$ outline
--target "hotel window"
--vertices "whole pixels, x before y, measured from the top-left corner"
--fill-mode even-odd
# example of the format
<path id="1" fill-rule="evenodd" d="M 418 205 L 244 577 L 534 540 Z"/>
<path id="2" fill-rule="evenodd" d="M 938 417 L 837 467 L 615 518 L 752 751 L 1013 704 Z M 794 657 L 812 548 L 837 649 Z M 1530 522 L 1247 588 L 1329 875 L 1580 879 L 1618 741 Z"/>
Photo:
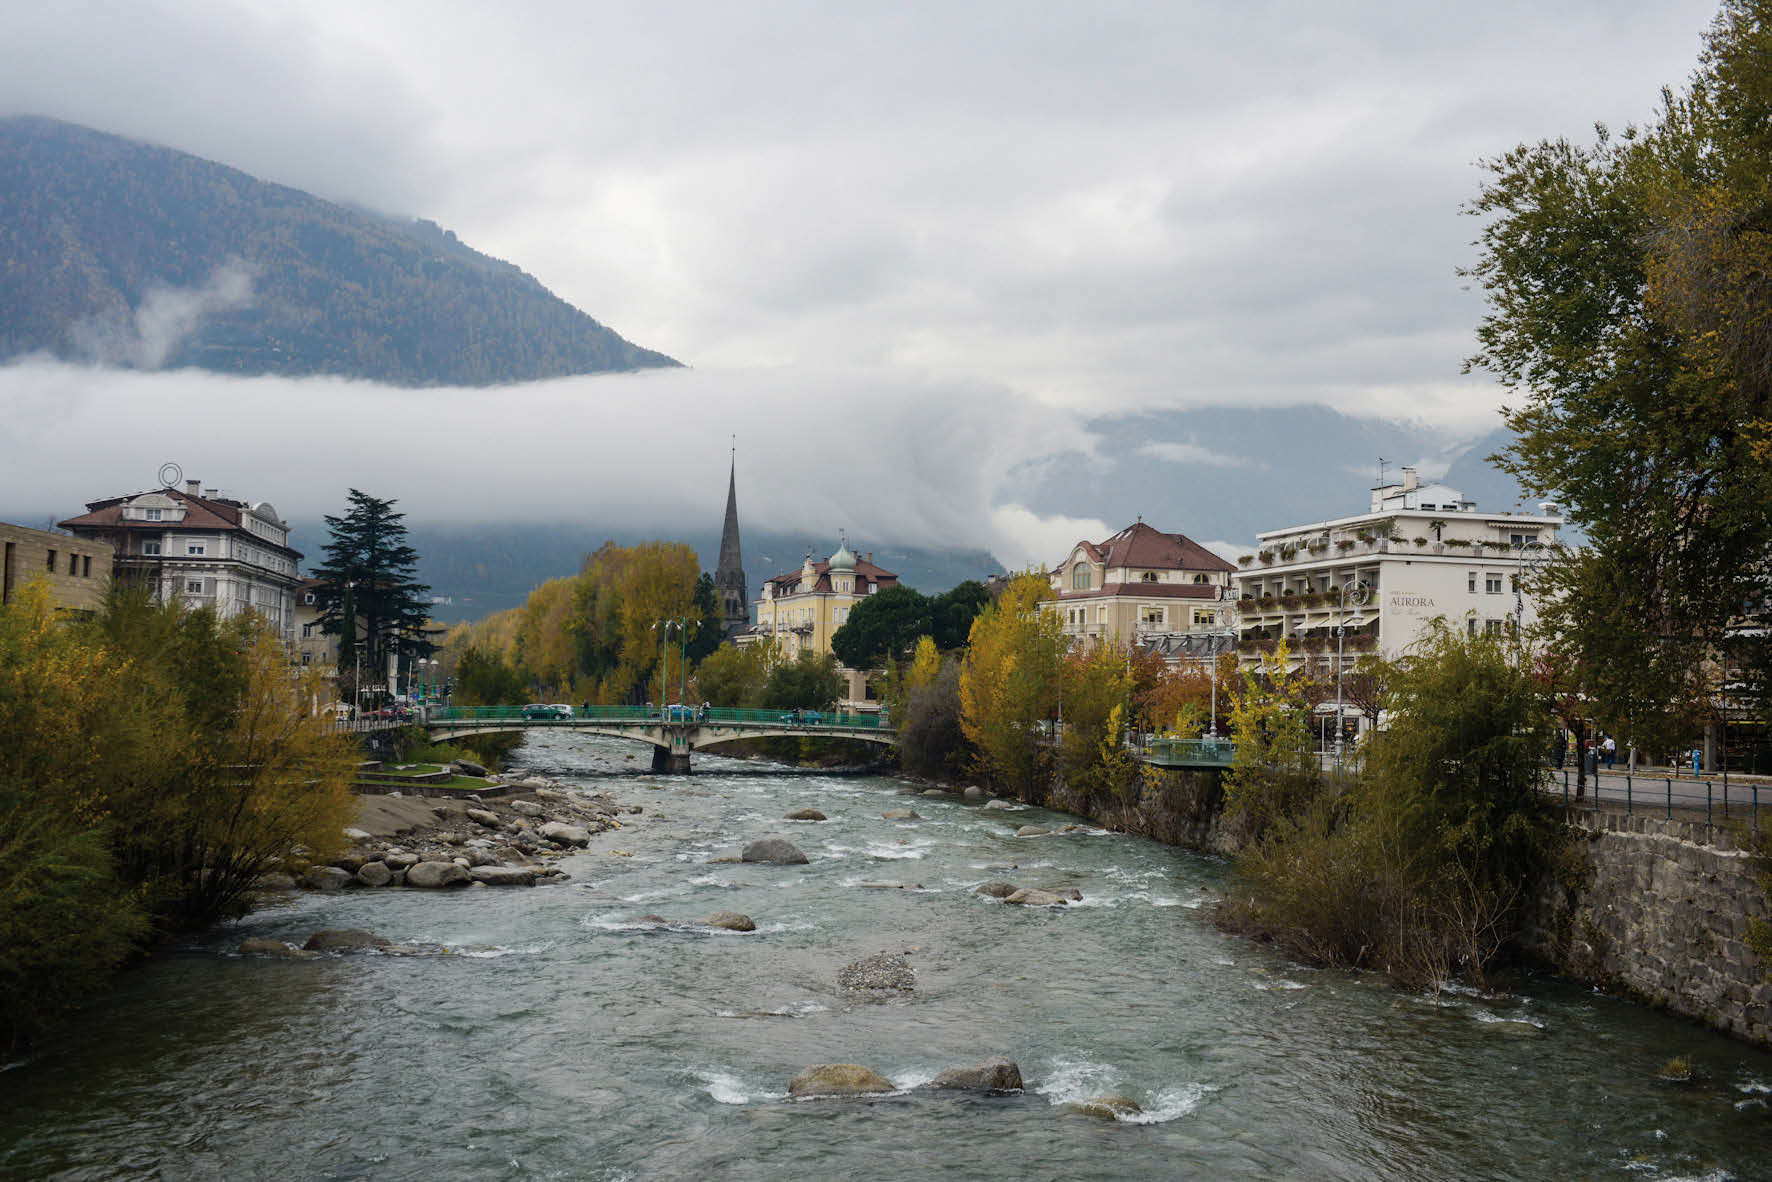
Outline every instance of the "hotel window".
<path id="1" fill-rule="evenodd" d="M 1503 577 L 1501 573 L 1495 572 L 1488 572 L 1485 577 L 1485 591 L 1489 594 L 1500 594 L 1503 590 Z"/>
<path id="2" fill-rule="evenodd" d="M 57 550 L 50 548 L 47 552 L 47 569 L 49 573 L 54 573 L 56 569 Z"/>
<path id="3" fill-rule="evenodd" d="M 185 582 L 185 591 L 189 594 L 202 594 L 204 586 L 203 579 L 187 579 Z"/>
<path id="4" fill-rule="evenodd" d="M 1515 533 L 1510 535 L 1510 545 L 1515 548 L 1519 548 L 1529 544 L 1535 544 L 1538 539 L 1537 533 Z"/>
<path id="5" fill-rule="evenodd" d="M 186 551 L 187 555 L 201 556 L 206 554 L 206 545 L 203 543 L 187 543 Z"/>
<path id="6" fill-rule="evenodd" d="M 1203 573 L 1196 573 L 1191 580 L 1195 584 L 1207 584 L 1211 581 L 1207 574 Z"/>
<path id="7" fill-rule="evenodd" d="M 1091 575 L 1090 568 L 1085 564 L 1080 563 L 1073 567 L 1072 578 L 1072 590 L 1087 590 L 1091 588 Z"/>
<path id="8" fill-rule="evenodd" d="M 1502 634 L 1503 630 L 1503 621 L 1498 619 L 1489 619 L 1484 621 L 1484 631 L 1485 635 L 1494 636 Z"/>
<path id="9" fill-rule="evenodd" d="M 1477 592 L 1478 572 L 1471 571 L 1467 573 L 1467 588 L 1470 593 Z"/>
<path id="10" fill-rule="evenodd" d="M 144 510 L 144 519 L 150 521 L 158 521 L 162 520 L 163 514 L 163 510 L 158 508 L 149 508 Z"/>
<path id="11" fill-rule="evenodd" d="M 82 561 L 82 577 L 91 577 L 91 556 L 83 556 Z"/>
<path id="12" fill-rule="evenodd" d="M 145 540 L 142 544 L 142 554 L 146 555 L 155 556 L 160 555 L 161 551 L 161 542 L 153 540 Z"/>
<path id="13" fill-rule="evenodd" d="M 1107 609 L 1106 605 L 1098 605 L 1096 611 L 1097 623 L 1105 622 L 1107 615 Z"/>
<path id="14" fill-rule="evenodd" d="M 1166 622 L 1166 607 L 1162 605 L 1144 605 L 1140 612 L 1140 625 L 1146 627 L 1163 627 Z"/>
<path id="15" fill-rule="evenodd" d="M 1197 627 L 1213 625 L 1216 621 L 1214 612 L 1206 609 L 1194 609 L 1192 613 L 1192 624 Z"/>
<path id="16" fill-rule="evenodd" d="M 1156 572 L 1152 571 L 1144 571 L 1140 577 L 1140 581 L 1146 583 L 1154 583 L 1158 582 L 1158 576 Z"/>

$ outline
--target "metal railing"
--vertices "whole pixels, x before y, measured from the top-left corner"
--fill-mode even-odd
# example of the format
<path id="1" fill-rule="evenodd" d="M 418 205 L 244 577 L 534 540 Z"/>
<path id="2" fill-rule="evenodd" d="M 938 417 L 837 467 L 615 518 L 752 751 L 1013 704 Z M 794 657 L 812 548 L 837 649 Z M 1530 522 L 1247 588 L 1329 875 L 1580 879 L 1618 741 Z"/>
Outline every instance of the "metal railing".
<path id="1" fill-rule="evenodd" d="M 441 707 L 428 710 L 423 720 L 430 724 L 457 722 L 517 722 L 529 727 L 571 727 L 588 723 L 672 724 L 721 723 L 803 727 L 809 729 L 892 730 L 879 713 L 797 711 L 793 710 L 680 706 L 595 705 L 572 707 L 570 714 L 545 713 L 518 706 Z"/>
<path id="2" fill-rule="evenodd" d="M 1676 809 L 1694 816 L 1702 809 L 1706 826 L 1744 820 L 1756 835 L 1759 830 L 1760 792 L 1764 786 L 1756 782 L 1732 782 L 1723 778 L 1660 776 L 1639 776 L 1631 773 L 1587 775 L 1584 798 L 1575 797 L 1576 773 L 1570 768 L 1561 769 L 1561 791 L 1565 806 L 1597 812 L 1621 806 L 1628 816 L 1640 812 L 1674 820 Z M 1768 793 L 1768 803 L 1772 805 L 1772 792 Z"/>
<path id="3" fill-rule="evenodd" d="M 1229 767 L 1234 760 L 1235 743 L 1227 739 L 1189 739 L 1155 738 L 1148 741 L 1145 748 L 1145 757 L 1148 762 L 1161 766 Z"/>

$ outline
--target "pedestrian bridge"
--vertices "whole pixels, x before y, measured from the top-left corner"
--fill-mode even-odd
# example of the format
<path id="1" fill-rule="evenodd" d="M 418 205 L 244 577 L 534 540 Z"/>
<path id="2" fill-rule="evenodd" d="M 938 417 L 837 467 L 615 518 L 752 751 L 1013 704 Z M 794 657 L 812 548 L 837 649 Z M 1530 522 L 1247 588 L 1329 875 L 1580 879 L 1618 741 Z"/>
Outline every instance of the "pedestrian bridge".
<path id="1" fill-rule="evenodd" d="M 848 739 L 884 746 L 896 746 L 899 737 L 875 714 L 671 706 L 590 706 L 572 709 L 571 716 L 541 716 L 522 707 L 444 707 L 427 710 L 422 723 L 432 741 L 444 741 L 476 734 L 541 730 L 592 734 L 648 742 L 653 748 L 653 769 L 664 773 L 688 773 L 691 752 L 747 739 L 778 737 Z"/>
<path id="2" fill-rule="evenodd" d="M 1144 750 L 1144 760 L 1154 766 L 1169 768 L 1229 768 L 1234 761 L 1235 745 L 1231 740 L 1214 738 L 1188 739 L 1157 738 L 1148 741 Z"/>

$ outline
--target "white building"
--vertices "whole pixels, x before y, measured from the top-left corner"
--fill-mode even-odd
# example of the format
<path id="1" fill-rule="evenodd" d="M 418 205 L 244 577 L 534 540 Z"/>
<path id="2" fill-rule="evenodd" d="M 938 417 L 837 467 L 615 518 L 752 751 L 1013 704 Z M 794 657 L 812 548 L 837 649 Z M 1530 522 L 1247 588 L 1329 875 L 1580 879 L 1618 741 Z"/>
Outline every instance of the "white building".
<path id="1" fill-rule="evenodd" d="M 188 481 L 183 491 L 170 487 L 87 503 L 87 514 L 59 523 L 77 537 L 108 541 L 114 549 L 114 578 L 147 581 L 163 602 L 179 601 L 194 606 L 211 606 L 224 618 L 252 609 L 269 621 L 284 644 L 293 645 L 300 553 L 289 546 L 289 527 L 268 502 L 251 504 L 201 489 L 199 481 Z"/>
<path id="2" fill-rule="evenodd" d="M 1473 633 L 1504 633 L 1536 621 L 1536 604 L 1515 582 L 1520 570 L 1547 557 L 1564 521 L 1554 504 L 1541 504 L 1539 513 L 1481 513 L 1456 490 L 1438 483 L 1420 484 L 1413 468 L 1403 468 L 1401 482 L 1374 488 L 1367 513 L 1261 532 L 1257 552 L 1240 557 L 1237 584 L 1241 659 L 1251 666 L 1285 639 L 1295 668 L 1303 666 L 1320 678 L 1334 679 L 1337 656 L 1335 629 L 1339 619 L 1346 627 L 1341 664 L 1348 670 L 1363 653 L 1377 651 L 1389 659 L 1401 655 L 1437 616 Z"/>

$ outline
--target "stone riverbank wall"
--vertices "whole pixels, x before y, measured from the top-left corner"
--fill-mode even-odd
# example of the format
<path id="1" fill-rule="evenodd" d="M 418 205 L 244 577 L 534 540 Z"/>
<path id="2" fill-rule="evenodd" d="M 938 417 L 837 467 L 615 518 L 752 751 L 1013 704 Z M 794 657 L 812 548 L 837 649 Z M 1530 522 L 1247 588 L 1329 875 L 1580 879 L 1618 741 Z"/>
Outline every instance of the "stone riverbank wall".
<path id="1" fill-rule="evenodd" d="M 1772 987 L 1765 964 L 1744 943 L 1750 919 L 1772 920 L 1756 857 L 1726 828 L 1634 815 L 1571 811 L 1567 820 L 1583 834 L 1560 865 L 1536 888 L 1527 916 L 1523 949 L 1560 975 L 1639 999 L 1761 1046 L 1772 1047 Z M 1223 800 L 1221 772 L 1161 771 L 1147 781 L 1135 801 L 1097 804 L 1058 781 L 1047 794 L 1047 804 L 1126 832 L 1215 855 L 1230 856 L 1236 851 L 1219 823 Z"/>
<path id="2" fill-rule="evenodd" d="M 1635 814 L 1572 812 L 1568 819 L 1585 837 L 1538 893 L 1527 919 L 1525 947 L 1562 975 L 1624 993 L 1762 1046 L 1772 1046 L 1772 987 L 1761 959 L 1744 943 L 1751 918 L 1768 919 L 1768 904 L 1757 859 L 1726 829 Z"/>

